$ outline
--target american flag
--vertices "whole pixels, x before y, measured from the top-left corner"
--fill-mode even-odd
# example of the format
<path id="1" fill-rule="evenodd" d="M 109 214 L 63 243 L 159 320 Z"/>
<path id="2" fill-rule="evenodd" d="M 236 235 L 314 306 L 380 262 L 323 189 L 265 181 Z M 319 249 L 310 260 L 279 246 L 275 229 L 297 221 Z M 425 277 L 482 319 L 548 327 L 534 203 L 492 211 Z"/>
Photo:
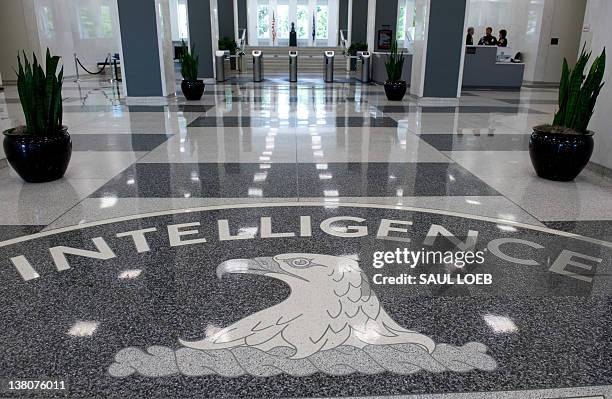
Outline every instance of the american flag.
<path id="1" fill-rule="evenodd" d="M 273 11 L 271 30 L 272 38 L 272 44 L 274 44 L 276 39 L 276 32 L 275 19 L 275 15 Z"/>
<path id="2" fill-rule="evenodd" d="M 316 28 L 315 17 L 315 13 L 313 13 L 312 26 L 312 37 L 313 43 L 315 42 L 316 34 Z"/>

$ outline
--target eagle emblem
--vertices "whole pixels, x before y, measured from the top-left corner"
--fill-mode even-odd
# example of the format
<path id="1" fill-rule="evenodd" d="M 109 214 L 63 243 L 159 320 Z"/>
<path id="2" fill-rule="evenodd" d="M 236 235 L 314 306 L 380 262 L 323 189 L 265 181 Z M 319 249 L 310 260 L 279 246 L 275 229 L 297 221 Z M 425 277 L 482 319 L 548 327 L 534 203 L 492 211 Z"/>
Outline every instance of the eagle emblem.
<path id="1" fill-rule="evenodd" d="M 234 259 L 223 262 L 217 268 L 217 277 L 222 278 L 228 274 L 256 274 L 278 279 L 289 285 L 292 293 L 283 302 L 246 317 L 224 328 L 207 332 L 198 340 L 179 340 L 181 347 L 177 349 L 160 346 L 151 346 L 145 351 L 138 348 L 125 348 L 115 355 L 115 362 L 109 368 L 109 373 L 117 377 L 123 377 L 137 372 L 146 376 L 160 376 L 176 374 L 237 376 L 247 374 L 258 376 L 269 376 L 283 373 L 298 376 L 321 372 L 333 375 L 344 375 L 356 372 L 371 374 L 386 371 L 403 374 L 424 370 L 435 372 L 446 371 L 495 370 L 496 363 L 483 344 L 471 342 L 459 347 L 446 344 L 437 344 L 428 336 L 404 327 L 395 322 L 384 309 L 356 260 L 348 257 L 302 253 L 289 253 L 274 256 L 249 259 Z"/>

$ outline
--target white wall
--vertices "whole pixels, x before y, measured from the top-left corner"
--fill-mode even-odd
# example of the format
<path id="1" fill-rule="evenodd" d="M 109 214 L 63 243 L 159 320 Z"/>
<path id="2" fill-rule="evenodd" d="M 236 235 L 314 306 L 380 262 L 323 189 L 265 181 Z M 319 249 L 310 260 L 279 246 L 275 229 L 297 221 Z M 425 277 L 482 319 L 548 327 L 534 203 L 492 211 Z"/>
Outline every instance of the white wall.
<path id="1" fill-rule="evenodd" d="M 33 13 L 33 0 L 2 0 L 0 3 L 0 72 L 5 83 L 16 80 L 15 74 L 13 68 L 17 69 L 17 54 L 24 49 L 30 58 L 33 51 L 40 58 L 40 48 L 36 24 L 31 22 L 36 19 Z M 27 23 L 35 27 L 32 29 L 26 29 Z"/>
<path id="2" fill-rule="evenodd" d="M 599 97 L 589 128 L 596 132 L 595 139 L 595 148 L 592 161 L 612 169 L 612 132 L 610 128 L 612 124 L 612 118 L 609 111 L 612 107 L 612 58 L 608 55 L 605 75 L 604 80 L 606 83 Z M 587 9 L 584 21 L 584 31 L 580 40 L 587 43 L 587 48 L 593 51 L 593 57 L 600 54 L 605 45 L 608 50 L 612 49 L 612 5 L 612 1 L 608 0 L 588 0 L 587 5 Z"/>
<path id="3" fill-rule="evenodd" d="M 586 0 L 469 0 L 468 26 L 476 27 L 475 40 L 484 35 L 484 31 L 487 26 L 493 27 L 495 36 L 501 28 L 508 30 L 509 46 L 516 52 L 521 51 L 526 64 L 524 80 L 528 81 L 558 82 L 563 58 L 567 57 L 570 62 L 575 59 L 576 50 L 579 45 L 579 38 Z M 551 46 L 550 42 L 553 37 L 559 38 L 559 46 Z"/>
<path id="4" fill-rule="evenodd" d="M 65 74 L 70 76 L 75 74 L 73 52 L 77 55 L 85 67 L 91 71 L 97 70 L 97 62 L 104 60 L 108 53 L 119 53 L 119 44 L 120 38 L 117 5 L 116 0 L 35 0 L 37 21 L 40 34 L 41 48 L 49 47 L 53 53 L 62 56 L 65 61 Z M 45 29 L 49 19 L 53 20 L 53 29 Z M 108 15 L 110 20 L 104 18 Z"/>
<path id="5" fill-rule="evenodd" d="M 581 34 L 587 0 L 547 0 L 543 17 L 538 56 L 534 73 L 534 81 L 545 82 L 556 82 L 560 81 L 563 59 L 566 58 L 571 66 L 575 64 L 577 51 L 581 46 Z M 559 45 L 551 45 L 551 38 L 559 38 Z"/>
<path id="6" fill-rule="evenodd" d="M 0 71 L 6 80 L 14 80 L 12 69 L 16 63 L 16 55 L 19 50 L 26 50 L 30 55 L 33 50 L 40 58 L 48 47 L 54 55 L 63 57 L 65 77 L 75 75 L 73 53 L 77 53 L 80 60 L 89 70 L 95 70 L 97 61 L 103 61 L 108 53 L 119 53 L 120 39 L 117 6 L 116 0 L 1 0 L 0 5 L 0 35 L 2 42 L 0 49 Z M 103 17 L 104 13 L 110 16 L 110 24 Z"/>

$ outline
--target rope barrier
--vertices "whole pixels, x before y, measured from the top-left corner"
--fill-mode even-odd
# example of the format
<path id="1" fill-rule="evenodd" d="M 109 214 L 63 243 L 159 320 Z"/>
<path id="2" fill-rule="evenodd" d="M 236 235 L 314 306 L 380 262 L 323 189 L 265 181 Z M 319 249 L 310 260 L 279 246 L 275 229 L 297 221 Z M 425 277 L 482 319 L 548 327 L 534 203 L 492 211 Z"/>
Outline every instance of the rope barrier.
<path id="1" fill-rule="evenodd" d="M 93 75 L 97 75 L 101 73 L 105 70 L 106 66 L 108 66 L 110 61 L 108 55 L 101 69 L 97 72 L 91 72 L 85 68 L 79 59 L 75 55 L 75 59 L 79 66 L 89 74 Z"/>

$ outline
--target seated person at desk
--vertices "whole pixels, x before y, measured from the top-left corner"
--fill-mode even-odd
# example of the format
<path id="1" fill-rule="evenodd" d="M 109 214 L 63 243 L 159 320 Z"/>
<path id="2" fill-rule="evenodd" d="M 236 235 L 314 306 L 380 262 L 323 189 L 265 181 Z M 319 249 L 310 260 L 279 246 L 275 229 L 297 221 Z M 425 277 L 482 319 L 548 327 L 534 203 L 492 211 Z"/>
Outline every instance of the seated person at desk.
<path id="1" fill-rule="evenodd" d="M 507 47 L 508 43 L 507 36 L 507 31 L 504 29 L 503 29 L 499 31 L 499 38 L 497 41 L 498 48 L 499 47 Z"/>
<path id="2" fill-rule="evenodd" d="M 465 44 L 468 45 L 474 45 L 473 36 L 475 32 L 474 27 L 469 27 L 467 31 L 466 42 Z"/>
<path id="3" fill-rule="evenodd" d="M 478 45 L 482 45 L 493 46 L 497 45 L 497 39 L 492 35 L 493 29 L 494 28 L 488 27 L 486 29 L 486 35 L 481 38 L 478 43 Z"/>

